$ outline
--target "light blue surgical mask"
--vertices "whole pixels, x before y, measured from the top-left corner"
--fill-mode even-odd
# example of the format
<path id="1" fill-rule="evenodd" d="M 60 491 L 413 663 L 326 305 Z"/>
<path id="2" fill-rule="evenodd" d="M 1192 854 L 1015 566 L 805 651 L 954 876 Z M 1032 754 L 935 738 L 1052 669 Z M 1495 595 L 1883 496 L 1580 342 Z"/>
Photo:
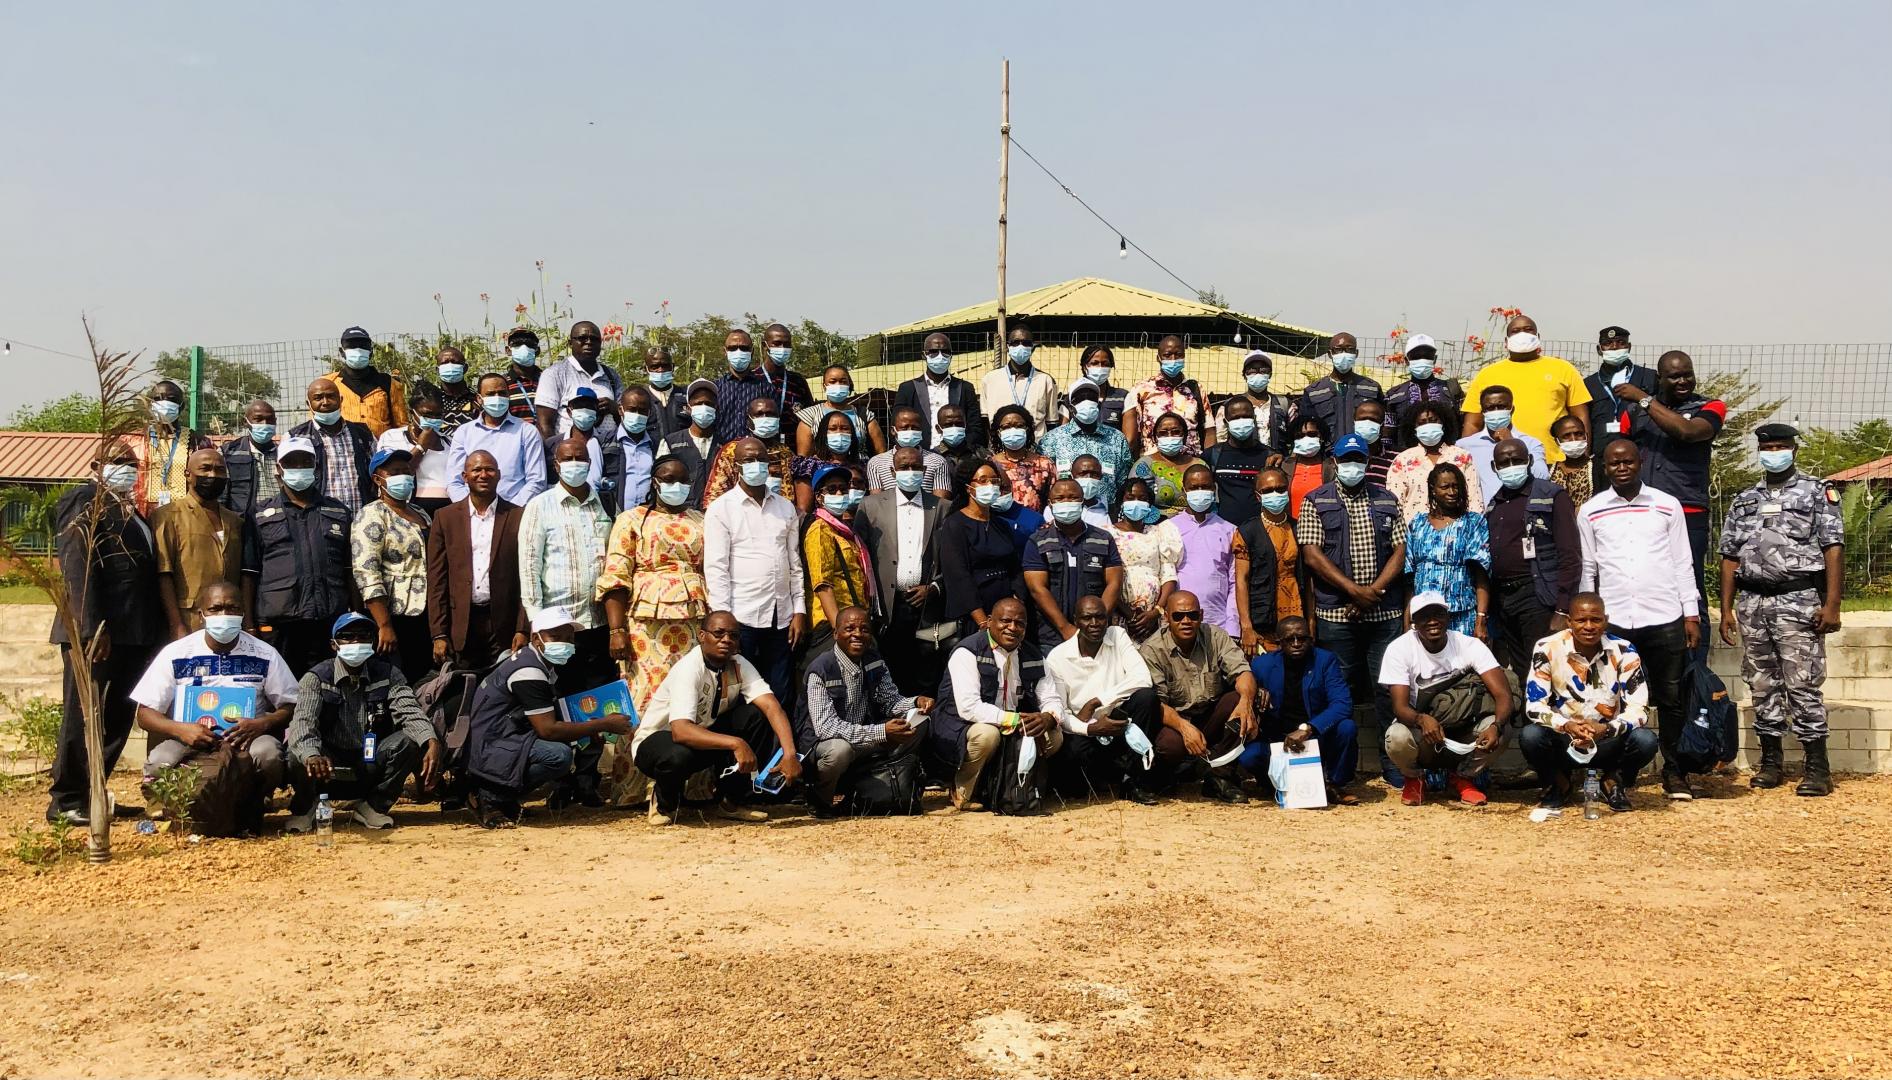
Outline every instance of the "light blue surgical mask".
<path id="1" fill-rule="evenodd" d="M 137 475 L 137 466 L 132 464 L 116 463 L 104 466 L 101 470 L 101 479 L 108 490 L 120 495 L 128 494 L 135 487 Z"/>
<path id="2" fill-rule="evenodd" d="M 647 382 L 653 388 L 659 390 L 667 390 L 674 384 L 675 374 L 673 370 L 660 370 L 647 372 Z"/>
<path id="3" fill-rule="evenodd" d="M 924 477 L 924 470 L 912 469 L 905 470 L 897 470 L 894 475 L 896 486 L 901 492 L 910 494 L 920 492 Z"/>
<path id="4" fill-rule="evenodd" d="M 822 499 L 823 508 L 832 514 L 839 515 L 847 512 L 851 507 L 850 497 L 846 492 L 835 494 L 823 494 Z"/>
<path id="5" fill-rule="evenodd" d="M 372 358 L 372 349 L 350 348 L 342 350 L 343 364 L 352 370 L 361 370 L 366 368 L 370 365 Z"/>
<path id="6" fill-rule="evenodd" d="M 850 509 L 856 508 L 864 501 L 868 494 L 866 490 L 856 487 L 849 490 L 849 501 Z"/>
<path id="7" fill-rule="evenodd" d="M 1087 369 L 1086 374 L 1092 381 L 1101 387 L 1108 384 L 1112 373 L 1112 368 L 1108 366 L 1092 366 Z"/>
<path id="8" fill-rule="evenodd" d="M 447 363 L 437 365 L 437 374 L 443 384 L 457 384 L 463 381 L 466 371 L 466 365 L 459 363 Z"/>
<path id="9" fill-rule="evenodd" d="M 1215 503 L 1217 494 L 1214 490 L 1194 489 L 1185 492 L 1185 500 L 1191 511 L 1199 514 L 1208 512 Z"/>
<path id="10" fill-rule="evenodd" d="M 1008 350 L 1008 357 L 1013 364 L 1021 368 L 1029 366 L 1035 347 L 1028 345 L 1011 345 Z"/>
<path id="11" fill-rule="evenodd" d="M 243 620 L 242 615 L 214 614 L 204 616 L 204 629 L 213 640 L 226 645 L 235 640 L 240 633 Z"/>
<path id="12" fill-rule="evenodd" d="M 1147 514 L 1153 509 L 1152 504 L 1143 500 L 1126 500 L 1121 506 L 1121 519 L 1141 523 L 1146 521 Z"/>
<path id="13" fill-rule="evenodd" d="M 1434 373 L 1436 362 L 1435 358 L 1408 358 L 1408 369 L 1410 377 L 1416 381 L 1423 381 L 1432 377 Z"/>
<path id="14" fill-rule="evenodd" d="M 1415 426 L 1415 434 L 1419 442 L 1425 447 L 1436 447 L 1443 441 L 1444 429 L 1441 423 L 1426 423 Z"/>
<path id="15" fill-rule="evenodd" d="M 1258 498 L 1262 508 L 1269 513 L 1278 515 L 1286 511 L 1290 502 L 1290 493 L 1285 491 L 1274 491 L 1260 494 Z"/>
<path id="16" fill-rule="evenodd" d="M 482 399 L 482 409 L 489 416 L 495 418 L 505 417 L 510 411 L 510 398 L 505 395 L 488 395 Z"/>
<path id="17" fill-rule="evenodd" d="M 853 436 L 850 432 L 831 432 L 826 435 L 825 440 L 828 449 L 835 454 L 845 454 L 852 448 Z"/>
<path id="18" fill-rule="evenodd" d="M 1514 411 L 1510 409 L 1494 409 L 1483 412 L 1483 422 L 1487 432 L 1495 432 L 1505 429 L 1510 425 Z"/>
<path id="19" fill-rule="evenodd" d="M 1083 507 L 1082 502 L 1066 501 L 1052 503 L 1050 509 L 1053 520 L 1060 525 L 1067 525 L 1075 523 L 1081 519 Z"/>
<path id="20" fill-rule="evenodd" d="M 1292 445 L 1293 454 L 1300 457 L 1312 457 L 1319 453 L 1321 446 L 1320 439 L 1316 436 L 1309 435 L 1296 438 Z"/>
<path id="21" fill-rule="evenodd" d="M 1159 361 L 1159 370 L 1166 379 L 1173 381 L 1179 378 L 1184 371 L 1185 361 L 1178 359 L 1167 359 Z"/>
<path id="22" fill-rule="evenodd" d="M 1356 487 L 1366 478 L 1367 468 L 1365 463 L 1348 461 L 1336 463 L 1335 474 L 1340 483 L 1348 487 Z"/>
<path id="23" fill-rule="evenodd" d="M 445 418 L 437 417 L 428 417 L 422 416 L 417 418 L 420 425 L 423 430 L 437 433 L 443 431 L 445 426 Z"/>
<path id="24" fill-rule="evenodd" d="M 521 367 L 535 367 L 538 355 L 538 351 L 535 347 L 527 345 L 518 345 L 511 348 L 510 355 L 512 361 Z"/>
<path id="25" fill-rule="evenodd" d="M 1340 374 L 1348 374 L 1353 370 L 1357 359 L 1357 353 L 1335 353 L 1330 356 L 1331 367 L 1334 372 Z"/>
<path id="26" fill-rule="evenodd" d="M 566 461 L 558 463 L 557 470 L 560 481 L 567 486 L 575 488 L 582 486 L 588 483 L 590 472 L 590 461 Z"/>
<path id="27" fill-rule="evenodd" d="M 325 411 L 312 411 L 312 418 L 319 424 L 323 426 L 333 426 L 341 420 L 341 411 L 338 409 Z"/>
<path id="28" fill-rule="evenodd" d="M 896 429 L 895 434 L 895 443 L 897 447 L 904 448 L 917 447 L 921 445 L 922 439 L 922 432 L 914 427 L 906 429 Z"/>
<path id="29" fill-rule="evenodd" d="M 181 411 L 180 403 L 168 400 L 158 399 L 150 402 L 150 411 L 154 418 L 162 423 L 169 424 L 175 422 Z"/>
<path id="30" fill-rule="evenodd" d="M 623 429 L 628 433 L 634 435 L 641 435 L 648 429 L 649 417 L 646 413 L 634 411 L 624 411 L 622 415 Z"/>
<path id="31" fill-rule="evenodd" d="M 595 409 L 569 409 L 569 416 L 573 427 L 582 432 L 589 432 L 597 424 L 598 414 Z"/>
<path id="32" fill-rule="evenodd" d="M 1000 442 L 1006 449 L 1015 450 L 1023 448 L 1028 441 L 1029 437 L 1027 430 L 1021 427 L 1004 428 L 1000 432 Z"/>
<path id="33" fill-rule="evenodd" d="M 792 347 L 770 347 L 767 351 L 770 360 L 778 366 L 786 366 L 792 354 Z"/>
<path id="34" fill-rule="evenodd" d="M 1014 496 L 1008 491 L 1002 491 L 992 503 L 992 508 L 995 512 L 1002 513 L 1010 511 L 1014 506 L 1016 501 Z"/>
<path id="35" fill-rule="evenodd" d="M 1382 424 L 1377 421 L 1362 419 L 1356 419 L 1354 426 L 1354 432 L 1371 445 L 1379 440 L 1382 430 Z"/>
<path id="36" fill-rule="evenodd" d="M 539 647 L 540 653 L 546 661 L 556 666 L 561 666 L 567 663 L 575 656 L 577 649 L 575 642 L 557 641 L 543 641 Z"/>
<path id="37" fill-rule="evenodd" d="M 775 438 L 780 432 L 780 416 L 764 416 L 751 417 L 751 423 L 752 429 L 756 437 L 766 440 Z"/>
<path id="38" fill-rule="evenodd" d="M 692 485 L 686 483 L 661 483 L 657 485 L 659 497 L 664 504 L 673 507 L 682 507 L 689 499 Z"/>
<path id="39" fill-rule="evenodd" d="M 1251 373 L 1245 376 L 1245 383 L 1250 393 L 1257 395 L 1266 393 L 1271 381 L 1271 373 Z"/>
<path id="40" fill-rule="evenodd" d="M 1494 471 L 1505 488 L 1514 489 L 1522 487 L 1530 477 L 1530 467 L 1526 464 L 1501 466 Z"/>
<path id="41" fill-rule="evenodd" d="M 1782 473 L 1793 467 L 1795 451 L 1791 449 L 1759 450 L 1758 455 L 1760 463 L 1767 473 L 1776 474 Z"/>
<path id="42" fill-rule="evenodd" d="M 1093 476 L 1084 476 L 1075 478 L 1079 484 L 1086 502 L 1094 502 L 1098 497 L 1102 489 L 1102 478 Z"/>
<path id="43" fill-rule="evenodd" d="M 770 493 L 779 495 L 783 488 L 783 480 L 779 477 L 772 474 L 766 477 L 764 484 L 767 489 Z"/>
<path id="44" fill-rule="evenodd" d="M 1251 439 L 1255 434 L 1258 423 L 1252 418 L 1243 417 L 1227 420 L 1227 426 L 1228 432 L 1233 439 L 1239 442 L 1245 442 Z"/>
<path id="45" fill-rule="evenodd" d="M 944 354 L 939 356 L 926 357 L 925 364 L 927 371 L 934 376 L 946 375 L 950 372 L 954 358 L 949 354 Z"/>
<path id="46" fill-rule="evenodd" d="M 1159 451 L 1168 456 L 1174 456 L 1182 451 L 1185 443 L 1185 437 L 1170 435 L 1157 437 L 1156 441 Z"/>
<path id="47" fill-rule="evenodd" d="M 769 465 L 767 461 L 759 460 L 743 463 L 740 467 L 740 473 L 742 481 L 745 485 L 752 487 L 764 486 L 769 477 Z"/>
<path id="48" fill-rule="evenodd" d="M 690 407 L 690 414 L 693 425 L 701 429 L 708 430 L 715 425 L 717 417 L 717 411 L 715 406 L 706 404 L 697 404 Z"/>
<path id="49" fill-rule="evenodd" d="M 1071 406 L 1074 419 L 1080 424 L 1088 427 L 1096 423 L 1100 414 L 1100 407 L 1097 401 L 1093 400 L 1078 401 Z"/>
<path id="50" fill-rule="evenodd" d="M 358 668 L 374 655 L 375 649 L 374 643 L 352 642 L 338 645 L 336 650 L 337 657 L 350 668 Z"/>
<path id="51" fill-rule="evenodd" d="M 276 425 L 272 423 L 252 424 L 250 428 L 250 437 L 257 446 L 266 446 L 273 442 L 276 431 Z"/>
<path id="52" fill-rule="evenodd" d="M 388 496 L 399 502 L 406 502 L 412 498 L 416 485 L 416 479 L 413 475 L 392 475 L 385 478 L 385 489 Z"/>
<path id="53" fill-rule="evenodd" d="M 972 495 L 975 501 L 983 506 L 994 507 L 998 499 L 1000 492 L 999 486 L 995 484 L 982 484 L 974 487 Z"/>
<path id="54" fill-rule="evenodd" d="M 827 384 L 824 390 L 825 397 L 831 404 L 840 405 L 852 396 L 852 388 L 846 384 Z"/>
<path id="55" fill-rule="evenodd" d="M 739 374 L 746 372 L 749 368 L 753 360 L 753 354 L 751 350 L 726 350 L 726 360 L 731 370 Z"/>
<path id="56" fill-rule="evenodd" d="M 1600 359 L 1603 366 L 1613 368 L 1627 363 L 1630 359 L 1630 350 L 1626 348 L 1603 350 L 1600 354 Z"/>
<path id="57" fill-rule="evenodd" d="M 961 426 L 943 427 L 940 432 L 942 440 L 947 446 L 958 446 L 964 443 L 966 436 L 966 429 Z"/>
<path id="58" fill-rule="evenodd" d="M 284 485 L 295 491 L 305 491 L 314 485 L 317 471 L 312 467 L 304 468 L 290 468 L 284 467 L 281 472 L 281 480 Z"/>

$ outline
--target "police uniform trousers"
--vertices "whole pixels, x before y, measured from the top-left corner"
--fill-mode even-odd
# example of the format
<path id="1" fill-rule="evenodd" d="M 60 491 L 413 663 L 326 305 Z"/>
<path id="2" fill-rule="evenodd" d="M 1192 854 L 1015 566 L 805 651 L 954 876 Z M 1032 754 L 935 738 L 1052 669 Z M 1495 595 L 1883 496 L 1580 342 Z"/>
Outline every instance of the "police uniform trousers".
<path id="1" fill-rule="evenodd" d="M 1826 673 L 1825 636 L 1813 629 L 1813 619 L 1820 607 L 1818 592 L 1809 588 L 1771 596 L 1745 591 L 1737 592 L 1734 610 L 1742 642 L 1742 673 L 1754 701 L 1756 733 L 1780 738 L 1789 734 L 1801 742 L 1825 739 L 1829 731 L 1821 687 Z"/>

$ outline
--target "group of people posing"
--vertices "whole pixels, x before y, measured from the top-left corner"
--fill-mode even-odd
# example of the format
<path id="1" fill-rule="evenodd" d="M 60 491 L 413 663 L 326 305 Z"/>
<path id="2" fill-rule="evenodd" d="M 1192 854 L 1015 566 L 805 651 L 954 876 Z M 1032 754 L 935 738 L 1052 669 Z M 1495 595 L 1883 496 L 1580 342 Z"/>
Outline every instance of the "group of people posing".
<path id="1" fill-rule="evenodd" d="M 182 390 L 166 381 L 151 388 L 149 430 L 110 449 L 59 507 L 58 550 L 84 641 L 67 641 L 67 708 L 48 817 L 84 818 L 86 770 L 71 649 L 87 648 L 103 695 L 108 771 L 135 725 L 147 732 L 146 776 L 220 753 L 255 771 L 255 797 L 291 786 L 289 829 L 307 829 L 320 794 L 355 800 L 356 820 L 381 829 L 408 784 L 499 828 L 542 792 L 550 805 L 638 804 L 666 823 L 689 801 L 734 819 L 765 819 L 757 804 L 800 798 L 821 818 L 884 805 L 886 788 L 932 781 L 948 794 L 940 813 L 1032 806 L 1037 791 L 1153 802 L 1187 784 L 1231 804 L 1267 783 L 1275 745 L 1296 756 L 1315 743 L 1331 802 L 1356 802 L 1356 702 L 1377 724 L 1381 774 L 1412 805 L 1435 789 L 1482 804 L 1489 764 L 1513 728 L 1552 805 L 1562 803 L 1574 768 L 1597 769 L 1605 802 L 1618 811 L 1658 751 L 1668 798 L 1697 798 L 1705 763 L 1678 752 L 1685 666 L 1703 650 L 1709 461 L 1726 408 L 1696 393 L 1692 360 L 1679 351 L 1639 364 L 1623 327 L 1601 330 L 1592 375 L 1545 354 L 1528 316 L 1507 327 L 1506 352 L 1461 388 L 1423 334 L 1405 343 L 1406 380 L 1387 388 L 1360 371 L 1354 335 L 1330 338 L 1326 374 L 1291 396 L 1274 390 L 1272 357 L 1249 353 L 1241 392 L 1216 401 L 1189 374 L 1185 339 L 1163 338 L 1154 374 L 1122 387 L 1110 348 L 1090 346 L 1070 387 L 1035 365 L 1031 325 L 1011 324 L 1005 361 L 974 385 L 960 378 L 945 334 L 925 338 L 923 373 L 898 387 L 890 409 L 870 409 L 845 366 L 798 374 L 788 328 L 729 332 L 721 375 L 679 386 L 669 351 L 651 348 L 634 380 L 602 362 L 599 327 L 575 322 L 564 354 L 542 365 L 534 330 L 512 330 L 505 369 L 473 376 L 457 350 L 440 350 L 437 379 L 410 386 L 375 365 L 373 339 L 358 326 L 342 333 L 337 369 L 308 386 L 309 420 L 278 435 L 272 402 L 251 402 L 245 432 L 217 448 L 181 424 Z M 1795 430 L 1773 423 L 1757 430 L 1764 479 L 1736 498 L 1720 538 L 1721 635 L 1740 633 L 1763 752 L 1757 787 L 1782 783 L 1782 740 L 1791 732 L 1807 750 L 1800 794 L 1827 793 L 1821 635 L 1839 626 L 1841 525 L 1833 489 L 1794 470 Z M 175 705 L 193 687 L 254 687 L 257 715 L 191 722 Z M 623 678 L 633 711 L 580 720 L 560 702 Z M 474 676 L 451 738 L 431 688 L 457 671 Z"/>

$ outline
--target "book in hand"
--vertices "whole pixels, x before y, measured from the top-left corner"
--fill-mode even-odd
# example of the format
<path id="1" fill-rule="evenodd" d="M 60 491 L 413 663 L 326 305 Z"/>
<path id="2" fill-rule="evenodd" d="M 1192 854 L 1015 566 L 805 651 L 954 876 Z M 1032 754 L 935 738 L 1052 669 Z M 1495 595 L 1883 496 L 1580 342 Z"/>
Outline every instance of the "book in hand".
<path id="1" fill-rule="evenodd" d="M 567 696 L 559 700 L 558 707 L 561 721 L 568 723 L 582 723 L 619 715 L 623 715 L 632 729 L 638 725 L 638 719 L 626 680 L 621 679 L 600 687 Z"/>
<path id="2" fill-rule="evenodd" d="M 257 691 L 255 687 L 220 687 L 185 685 L 178 687 L 174 710 L 174 719 L 181 723 L 198 724 L 208 719 L 217 735 L 223 735 L 233 728 L 239 720 L 254 717 L 257 703 Z"/>

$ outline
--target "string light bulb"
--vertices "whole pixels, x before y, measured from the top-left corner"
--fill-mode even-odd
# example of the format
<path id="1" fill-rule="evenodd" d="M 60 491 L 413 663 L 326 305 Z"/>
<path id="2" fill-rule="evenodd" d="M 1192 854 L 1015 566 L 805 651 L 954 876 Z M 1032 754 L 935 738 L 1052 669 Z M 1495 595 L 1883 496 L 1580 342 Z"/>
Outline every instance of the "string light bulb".
<path id="1" fill-rule="evenodd" d="M 1118 254 L 1120 259 L 1127 258 L 1128 252 L 1127 241 L 1120 235 L 1119 250 Z"/>
<path id="2" fill-rule="evenodd" d="M 1243 336 L 1238 326 L 1233 336 L 1233 344 L 1238 346 L 1243 344 Z"/>

